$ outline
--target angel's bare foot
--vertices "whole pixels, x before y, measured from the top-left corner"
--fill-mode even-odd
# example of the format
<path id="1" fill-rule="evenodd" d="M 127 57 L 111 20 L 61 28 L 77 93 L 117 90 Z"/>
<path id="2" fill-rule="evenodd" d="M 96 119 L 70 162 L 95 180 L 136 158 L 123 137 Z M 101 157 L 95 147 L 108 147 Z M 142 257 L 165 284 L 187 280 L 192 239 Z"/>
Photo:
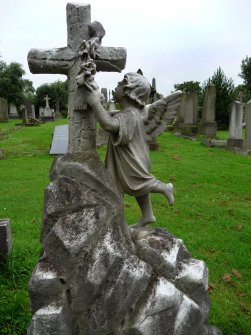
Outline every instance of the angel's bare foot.
<path id="1" fill-rule="evenodd" d="M 164 194 L 168 200 L 169 204 L 170 205 L 174 205 L 173 187 L 172 183 L 167 183 L 169 184 L 165 184 L 164 190 Z"/>
<path id="2" fill-rule="evenodd" d="M 147 225 L 147 224 L 151 224 L 156 222 L 156 218 L 153 214 L 152 216 L 145 217 L 141 217 L 141 218 L 137 224 L 133 226 L 138 227 L 143 227 Z"/>

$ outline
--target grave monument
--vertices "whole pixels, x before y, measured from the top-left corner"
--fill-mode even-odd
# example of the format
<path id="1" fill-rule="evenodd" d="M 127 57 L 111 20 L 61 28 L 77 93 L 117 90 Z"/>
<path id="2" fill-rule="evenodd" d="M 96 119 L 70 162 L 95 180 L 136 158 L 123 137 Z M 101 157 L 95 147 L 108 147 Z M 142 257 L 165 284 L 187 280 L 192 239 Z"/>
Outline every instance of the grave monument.
<path id="1" fill-rule="evenodd" d="M 243 106 L 242 101 L 234 101 L 231 105 L 230 115 L 229 134 L 229 138 L 227 141 L 227 147 L 232 148 L 242 148 L 243 144 L 242 134 L 243 120 Z"/>
<path id="2" fill-rule="evenodd" d="M 245 149 L 251 149 L 251 101 L 250 99 L 247 103 L 246 112 L 246 121 L 245 138 L 245 143 L 244 145 Z"/>
<path id="3" fill-rule="evenodd" d="M 216 89 L 214 84 L 213 83 L 209 83 L 206 87 L 203 105 L 202 116 L 201 120 L 198 125 L 199 129 L 199 133 L 204 135 L 208 137 L 214 138 L 216 136 L 217 128 L 217 124 L 215 121 L 215 113 L 216 93 Z"/>
<path id="4" fill-rule="evenodd" d="M 177 114 L 177 119 L 175 125 L 175 131 L 183 135 L 189 136 L 193 136 L 197 134 L 198 130 L 198 94 L 196 93 L 189 93 L 183 92 L 182 96 L 182 100 L 180 108 Z"/>
<path id="5" fill-rule="evenodd" d="M 8 122 L 9 119 L 8 114 L 8 103 L 6 99 L 0 97 L 0 122 Z"/>
<path id="6" fill-rule="evenodd" d="M 10 255 L 12 248 L 11 228 L 11 224 L 9 219 L 0 219 L 0 261 L 3 261 L 6 257 Z"/>
<path id="7" fill-rule="evenodd" d="M 18 114 L 16 105 L 12 103 L 9 103 L 9 118 L 12 119 L 17 119 L 19 118 L 19 114 Z"/>
<path id="8" fill-rule="evenodd" d="M 49 101 L 50 99 L 47 94 L 44 99 L 46 103 L 46 104 L 45 108 L 40 108 L 39 111 L 39 116 L 42 121 L 54 121 L 55 117 L 55 113 L 54 109 L 51 109 L 49 105 Z"/>
<path id="9" fill-rule="evenodd" d="M 33 316 L 27 335 L 163 335 L 167 334 L 216 335 L 221 333 L 216 327 L 208 325 L 209 301 L 207 291 L 207 278 L 208 272 L 204 262 L 192 258 L 181 240 L 174 237 L 163 229 L 151 228 L 143 226 L 129 227 L 125 221 L 123 211 L 123 198 L 110 175 L 96 153 L 96 120 L 94 111 L 90 107 L 90 94 L 88 90 L 98 92 L 94 78 L 96 71 L 120 71 L 125 67 L 126 51 L 122 48 L 109 48 L 100 46 L 105 31 L 99 22 L 91 22 L 89 5 L 68 3 L 67 10 L 68 44 L 66 48 L 42 51 L 33 49 L 28 56 L 30 69 L 34 73 L 48 72 L 68 74 L 70 81 L 70 96 L 69 103 L 70 117 L 68 154 L 55 159 L 50 172 L 51 181 L 45 191 L 45 199 L 41 237 L 43 253 L 32 275 L 29 286 L 30 299 Z M 148 111 L 147 125 L 148 136 L 157 135 L 164 127 L 166 114 L 159 112 L 160 107 L 157 102 Z M 164 99 L 160 104 L 171 113 L 174 109 L 173 102 L 180 94 Z"/>

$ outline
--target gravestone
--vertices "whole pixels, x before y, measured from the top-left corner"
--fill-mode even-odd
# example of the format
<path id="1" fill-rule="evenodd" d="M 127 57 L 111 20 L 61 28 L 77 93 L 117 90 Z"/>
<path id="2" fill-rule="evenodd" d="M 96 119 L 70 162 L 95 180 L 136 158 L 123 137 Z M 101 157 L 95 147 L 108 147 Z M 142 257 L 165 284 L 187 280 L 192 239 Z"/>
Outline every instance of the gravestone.
<path id="1" fill-rule="evenodd" d="M 70 3 L 67 7 L 68 37 L 68 47 L 57 51 L 33 51 L 29 56 L 30 67 L 39 71 L 68 71 L 70 83 L 70 118 L 68 154 L 55 158 L 50 173 L 51 182 L 46 189 L 41 238 L 43 252 L 28 284 L 33 317 L 27 335 L 134 335 L 181 334 L 215 335 L 220 333 L 216 328 L 208 325 L 208 317 L 210 304 L 207 293 L 207 269 L 204 262 L 192 259 L 182 241 L 176 238 L 162 229 L 148 228 L 129 228 L 125 223 L 123 197 L 118 191 L 110 175 L 99 158 L 95 149 L 96 136 L 95 117 L 86 102 L 84 89 L 75 85 L 84 66 L 95 61 L 98 70 L 120 70 L 124 68 L 126 52 L 115 48 L 100 48 L 101 39 L 104 35 L 104 30 L 100 23 L 90 21 L 90 6 Z M 89 46 L 87 57 L 83 54 Z M 95 43 L 95 51 L 91 48 Z"/>
<path id="2" fill-rule="evenodd" d="M 46 103 L 46 104 L 45 108 L 40 108 L 39 111 L 39 116 L 42 121 L 54 121 L 55 119 L 55 114 L 54 109 L 51 109 L 49 105 L 49 101 L 50 99 L 47 94 L 44 99 Z"/>
<path id="3" fill-rule="evenodd" d="M 231 105 L 230 115 L 229 134 L 229 138 L 227 141 L 227 147 L 232 148 L 236 148 L 234 147 L 241 148 L 243 145 L 242 131 L 243 117 L 243 106 L 242 102 L 236 101 L 234 101 Z"/>
<path id="4" fill-rule="evenodd" d="M 6 99 L 0 97 L 0 122 L 8 122 L 9 119 L 8 114 L 8 104 Z"/>
<path id="5" fill-rule="evenodd" d="M 203 106 L 201 122 L 200 121 L 198 125 L 199 129 L 199 133 L 201 134 L 212 138 L 216 136 L 217 129 L 217 125 L 215 121 L 215 113 L 216 93 L 216 89 L 214 84 L 210 83 L 206 86 Z"/>
<path id="6" fill-rule="evenodd" d="M 105 101 L 106 105 L 108 102 L 108 93 L 107 88 L 101 88 L 101 93 L 103 94 Z"/>
<path id="7" fill-rule="evenodd" d="M 189 94 L 184 92 L 182 95 L 181 105 L 177 114 L 177 117 L 175 125 L 175 130 L 176 132 L 186 136 L 193 136 L 197 134 L 198 130 L 198 95 L 195 93 L 189 93 Z"/>
<path id="8" fill-rule="evenodd" d="M 60 155 L 65 154 L 68 152 L 68 147 L 69 133 L 69 129 L 68 124 L 66 125 L 56 126 L 54 129 L 52 142 L 50 150 L 50 154 L 56 155 Z"/>
<path id="9" fill-rule="evenodd" d="M 251 101 L 250 99 L 247 103 L 246 112 L 246 119 L 245 138 L 245 142 L 244 147 L 247 149 L 251 149 Z"/>
<path id="10" fill-rule="evenodd" d="M 16 105 L 12 103 L 9 103 L 9 118 L 12 119 L 17 119 L 19 118 L 19 114 L 18 114 Z"/>
<path id="11" fill-rule="evenodd" d="M 11 229 L 11 224 L 9 219 L 0 219 L 0 260 L 4 260 L 6 257 L 10 255 L 12 248 Z"/>

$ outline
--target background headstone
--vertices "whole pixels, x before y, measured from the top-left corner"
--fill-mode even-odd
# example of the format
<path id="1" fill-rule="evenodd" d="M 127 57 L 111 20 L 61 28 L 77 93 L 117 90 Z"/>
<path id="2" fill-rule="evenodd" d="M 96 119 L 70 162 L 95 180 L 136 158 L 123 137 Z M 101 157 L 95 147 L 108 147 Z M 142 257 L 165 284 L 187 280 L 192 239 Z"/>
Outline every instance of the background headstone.
<path id="1" fill-rule="evenodd" d="M 0 259 L 4 259 L 6 256 L 10 255 L 12 248 L 11 229 L 11 224 L 9 219 L 0 219 Z"/>
<path id="2" fill-rule="evenodd" d="M 17 119 L 19 118 L 19 114 L 18 114 L 16 105 L 12 103 L 9 103 L 9 118 L 12 119 Z"/>
<path id="3" fill-rule="evenodd" d="M 215 121 L 215 113 L 216 93 L 216 88 L 214 84 L 210 83 L 206 86 L 205 92 L 203 106 L 201 122 L 199 122 L 199 133 L 209 137 L 215 137 L 216 135 L 217 129 L 217 125 Z"/>
<path id="4" fill-rule="evenodd" d="M 175 124 L 175 130 L 176 132 L 186 136 L 193 136 L 197 134 L 198 128 L 198 95 L 195 93 L 190 93 L 190 94 L 183 92 L 181 99 L 181 104 L 177 114 L 177 118 Z"/>
<path id="5" fill-rule="evenodd" d="M 250 99 L 247 103 L 246 112 L 246 121 L 245 138 L 245 148 L 247 149 L 251 149 L 251 101 Z"/>
<path id="6" fill-rule="evenodd" d="M 0 97 L 0 122 L 8 122 L 9 119 L 8 114 L 8 103 L 6 99 Z"/>
<path id="7" fill-rule="evenodd" d="M 243 145 L 242 131 L 243 119 L 243 107 L 242 102 L 236 101 L 231 104 L 230 115 L 229 134 L 229 138 L 227 142 L 227 146 L 230 148 L 235 148 L 233 147 L 241 148 Z"/>
<path id="8" fill-rule="evenodd" d="M 56 126 L 54 129 L 51 147 L 50 150 L 50 154 L 57 155 L 66 154 L 68 151 L 69 130 L 69 128 L 68 123 L 67 125 Z"/>
<path id="9" fill-rule="evenodd" d="M 49 105 L 49 101 L 50 99 L 47 94 L 46 97 L 44 99 L 46 103 L 46 104 L 45 108 L 39 108 L 39 116 L 42 121 L 54 121 L 55 119 L 55 113 L 54 109 L 51 109 Z"/>

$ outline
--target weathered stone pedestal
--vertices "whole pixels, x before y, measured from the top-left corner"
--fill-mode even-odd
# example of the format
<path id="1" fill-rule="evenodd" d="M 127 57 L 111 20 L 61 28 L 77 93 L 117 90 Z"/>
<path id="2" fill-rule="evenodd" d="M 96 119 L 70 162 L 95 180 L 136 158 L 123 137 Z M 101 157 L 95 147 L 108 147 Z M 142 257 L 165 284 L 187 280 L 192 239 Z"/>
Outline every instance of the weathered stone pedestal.
<path id="1" fill-rule="evenodd" d="M 27 335 L 127 335 L 165 335 L 177 334 L 206 335 L 221 334 L 216 328 L 207 324 L 210 305 L 207 292 L 208 271 L 204 262 L 192 258 L 181 240 L 174 237 L 163 229 L 147 228 L 133 228 L 126 225 L 123 214 L 123 202 L 107 172 L 94 152 L 87 152 L 80 155 L 75 154 L 62 156 L 55 161 L 51 171 L 51 181 L 45 192 L 45 203 L 41 239 L 43 254 L 34 270 L 29 286 L 30 299 L 33 316 Z"/>
<path id="2" fill-rule="evenodd" d="M 216 136 L 217 130 L 217 123 L 215 122 L 200 122 L 199 121 L 198 126 L 199 131 L 198 129 L 199 134 L 204 135 L 208 137 L 214 138 Z"/>

